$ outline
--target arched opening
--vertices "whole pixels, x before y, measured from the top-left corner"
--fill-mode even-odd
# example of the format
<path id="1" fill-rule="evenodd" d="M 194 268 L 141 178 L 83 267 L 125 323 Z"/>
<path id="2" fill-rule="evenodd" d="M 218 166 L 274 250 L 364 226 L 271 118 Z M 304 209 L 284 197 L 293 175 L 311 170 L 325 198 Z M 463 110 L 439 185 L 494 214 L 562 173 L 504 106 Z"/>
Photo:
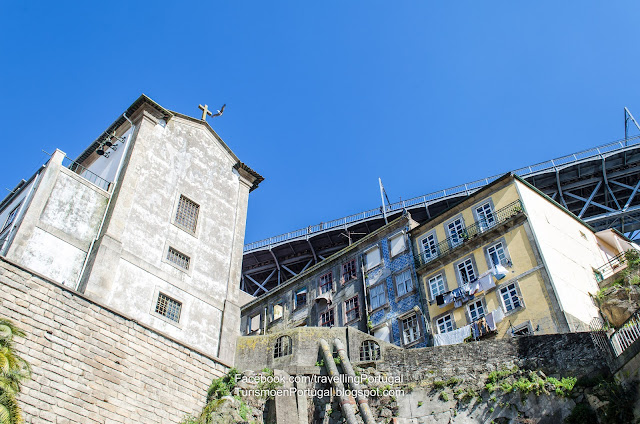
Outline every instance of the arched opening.
<path id="1" fill-rule="evenodd" d="M 381 352 L 380 347 L 378 343 L 372 340 L 366 340 L 361 343 L 360 349 L 360 361 L 375 361 L 381 359 Z"/>
<path id="2" fill-rule="evenodd" d="M 278 358 L 286 356 L 292 354 L 292 340 L 290 336 L 280 336 L 276 341 L 274 348 L 274 358 Z"/>

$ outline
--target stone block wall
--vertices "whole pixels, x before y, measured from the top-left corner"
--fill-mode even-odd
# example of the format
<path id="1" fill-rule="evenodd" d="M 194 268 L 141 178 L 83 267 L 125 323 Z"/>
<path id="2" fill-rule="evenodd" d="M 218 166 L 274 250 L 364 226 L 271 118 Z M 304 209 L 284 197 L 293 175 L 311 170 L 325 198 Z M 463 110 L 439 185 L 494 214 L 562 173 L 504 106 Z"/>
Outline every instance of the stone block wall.
<path id="1" fill-rule="evenodd" d="M 206 392 L 212 379 L 225 373 L 229 366 L 202 352 L 197 351 L 110 309 L 72 290 L 0 258 L 0 316 L 11 319 L 27 333 L 26 338 L 16 338 L 16 348 L 19 354 L 32 365 L 33 378 L 25 383 L 18 399 L 28 423 L 167 423 L 176 424 L 188 413 L 194 414 L 204 407 Z"/>

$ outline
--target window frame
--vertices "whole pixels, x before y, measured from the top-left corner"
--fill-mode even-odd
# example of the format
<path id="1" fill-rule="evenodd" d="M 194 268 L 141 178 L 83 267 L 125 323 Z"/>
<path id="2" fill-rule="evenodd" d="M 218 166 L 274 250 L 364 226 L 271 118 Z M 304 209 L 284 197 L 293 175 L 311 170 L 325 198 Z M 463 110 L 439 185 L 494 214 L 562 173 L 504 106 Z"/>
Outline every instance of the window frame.
<path id="1" fill-rule="evenodd" d="M 496 295 L 505 314 L 506 315 L 510 315 L 518 312 L 526 307 L 519 285 L 519 282 L 517 280 L 506 282 L 496 287 Z M 519 306 L 511 309 L 512 310 L 507 310 L 507 306 L 504 300 L 502 292 L 503 289 L 507 289 L 512 285 L 513 285 L 518 298 Z"/>
<path id="2" fill-rule="evenodd" d="M 376 268 L 382 264 L 383 263 L 382 250 L 381 250 L 379 245 L 377 244 L 373 246 L 372 246 L 364 251 L 364 256 L 365 268 L 366 272 Z M 374 250 L 378 250 L 378 263 L 374 265 L 370 265 L 368 262 L 367 257 L 369 253 L 373 251 Z"/>
<path id="3" fill-rule="evenodd" d="M 293 347 L 293 341 L 291 337 L 287 335 L 280 335 L 276 340 L 274 344 L 273 353 L 273 359 L 283 358 L 287 356 L 292 355 Z M 287 341 L 286 345 L 282 342 Z"/>
<path id="4" fill-rule="evenodd" d="M 495 206 L 491 197 L 484 199 L 480 202 L 475 204 L 472 208 L 473 214 L 475 220 L 482 232 L 483 232 L 496 226 Z M 483 208 L 488 205 L 489 206 L 490 214 L 492 215 L 493 223 L 485 225 L 482 224 L 483 220 L 482 215 L 485 214 L 484 210 L 482 214 L 478 212 L 478 209 Z"/>
<path id="5" fill-rule="evenodd" d="M 349 298 L 344 301 L 344 322 L 345 326 L 351 324 L 360 320 L 362 315 L 360 309 L 359 294 L 357 294 Z M 347 303 L 355 299 L 355 308 L 347 309 L 349 304 Z M 348 317 L 349 312 L 356 310 L 356 317 L 349 320 L 349 315 Z"/>
<path id="6" fill-rule="evenodd" d="M 455 262 L 454 263 L 454 271 L 458 283 L 458 287 L 462 287 L 463 285 L 475 280 L 478 278 L 478 269 L 473 253 Z M 470 280 L 465 282 L 462 277 L 459 266 L 460 265 L 470 260 L 471 262 L 471 266 L 474 274 L 474 278 Z M 465 268 L 466 270 L 466 265 Z"/>
<path id="7" fill-rule="evenodd" d="M 201 215 L 200 213 L 201 205 L 193 200 L 192 198 L 182 193 L 178 193 L 175 206 L 173 211 L 172 218 L 172 224 L 189 234 L 197 237 L 198 228 L 199 228 L 198 222 Z M 195 221 L 192 229 L 178 220 L 178 215 L 180 212 L 181 201 L 184 197 L 186 203 L 190 203 L 197 206 L 197 208 L 194 220 Z"/>
<path id="8" fill-rule="evenodd" d="M 296 311 L 301 309 L 307 306 L 309 302 L 309 291 L 308 286 L 302 286 L 293 290 L 293 310 Z M 303 305 L 298 304 L 298 292 L 302 291 L 306 292 L 305 293 L 305 301 Z"/>
<path id="9" fill-rule="evenodd" d="M 22 200 L 12 209 L 11 209 L 6 218 L 1 230 L 0 229 L 0 233 L 3 232 L 12 225 L 15 221 L 19 212 L 19 210 L 22 204 L 23 200 Z"/>
<path id="10" fill-rule="evenodd" d="M 275 303 L 271 305 L 271 323 L 273 323 L 283 319 L 284 317 L 285 308 L 285 304 L 284 300 L 280 300 L 280 301 Z M 277 319 L 275 316 L 275 312 L 276 306 L 282 307 L 281 308 L 281 314 Z"/>
<path id="11" fill-rule="evenodd" d="M 413 274 L 410 267 L 407 267 L 394 275 L 393 277 L 395 293 L 396 293 L 396 300 L 402 299 L 415 293 L 417 288 L 413 276 Z M 408 273 L 409 277 L 408 281 L 411 283 L 411 289 L 406 291 L 401 295 L 398 289 L 399 285 L 399 277 L 407 273 Z M 408 280 L 404 280 L 405 283 Z M 406 283 L 405 288 L 406 290 Z"/>
<path id="12" fill-rule="evenodd" d="M 532 324 L 530 320 L 528 320 L 524 322 L 517 325 L 513 326 L 510 332 L 512 337 L 521 337 L 529 335 L 534 335 L 535 333 Z M 527 331 L 531 334 L 516 334 L 514 333 L 518 332 L 523 330 L 529 330 Z"/>
<path id="13" fill-rule="evenodd" d="M 331 328 L 336 326 L 335 317 L 336 317 L 335 312 L 335 307 L 329 307 L 319 313 L 318 320 L 318 326 L 321 327 Z M 323 324 L 328 323 L 328 321 L 324 322 L 322 318 L 324 314 L 329 314 L 334 324 L 330 325 L 325 325 Z"/>
<path id="14" fill-rule="evenodd" d="M 437 295 L 448 292 L 448 287 L 446 275 L 445 271 L 441 270 L 440 272 L 425 277 L 426 286 L 430 296 L 430 301 L 435 301 Z M 433 279 L 438 277 L 439 275 L 442 279 L 443 285 L 443 291 L 439 293 L 435 294 L 433 293 L 430 282 Z"/>
<path id="15" fill-rule="evenodd" d="M 435 258 L 438 256 L 438 241 L 437 234 L 435 229 L 427 232 L 422 237 L 418 239 L 418 243 L 421 254 L 424 260 Z M 425 241 L 429 240 L 431 236 L 433 239 L 433 246 L 426 250 Z"/>
<path id="16" fill-rule="evenodd" d="M 262 322 L 262 314 L 258 311 L 253 314 L 248 314 L 247 317 L 246 327 L 245 332 L 246 330 L 246 335 L 249 335 L 257 333 L 260 331 Z M 252 321 L 254 317 L 258 317 L 258 327 L 256 330 L 252 330 Z"/>
<path id="17" fill-rule="evenodd" d="M 368 287 L 369 293 L 369 306 L 371 309 L 370 313 L 388 306 L 389 303 L 386 284 L 386 281 L 383 281 L 372 286 Z M 376 307 L 373 307 L 373 300 L 371 296 L 371 291 L 374 289 L 378 289 L 380 286 L 382 289 L 382 293 L 384 297 L 384 302 Z"/>
<path id="18" fill-rule="evenodd" d="M 192 270 L 192 256 L 188 255 L 182 251 L 174 247 L 170 244 L 167 244 L 167 249 L 166 247 L 165 253 L 163 257 L 163 261 L 169 264 L 175 268 L 181 271 L 189 274 Z M 186 267 L 182 266 L 171 259 L 170 258 L 173 250 L 174 256 L 182 256 L 186 258 Z"/>
<path id="19" fill-rule="evenodd" d="M 341 283 L 344 284 L 358 278 L 358 273 L 357 262 L 355 258 L 352 259 L 347 261 L 341 264 Z M 345 279 L 346 271 L 345 273 L 345 268 L 346 268 L 351 265 L 353 265 L 353 269 L 349 271 L 350 278 L 349 279 Z"/>
<path id="20" fill-rule="evenodd" d="M 486 302 L 484 297 L 481 298 L 476 298 L 469 302 L 465 306 L 466 314 L 469 325 L 470 324 L 477 321 L 488 314 Z M 482 309 L 482 315 L 475 318 L 473 318 L 471 310 L 471 306 L 476 306 L 478 303 Z"/>
<path id="21" fill-rule="evenodd" d="M 464 239 L 462 234 L 466 231 L 466 223 L 461 213 L 448 221 L 444 223 L 445 234 L 447 234 L 447 238 L 449 241 L 450 247 L 456 247 L 464 243 Z M 461 223 L 461 228 L 456 234 L 456 238 L 451 232 L 450 225 L 454 223 L 459 220 Z"/>
<path id="22" fill-rule="evenodd" d="M 318 278 L 318 293 L 321 295 L 328 292 L 333 292 L 334 288 L 333 272 L 329 271 Z M 323 290 L 323 287 L 326 287 L 327 285 L 331 285 L 330 286 L 327 290 Z M 329 280 L 328 283 L 326 278 L 325 277 L 329 276 Z M 324 284 L 323 282 L 324 279 Z"/>
<path id="23" fill-rule="evenodd" d="M 169 295 L 164 291 L 157 288 L 154 292 L 154 298 L 155 300 L 152 304 L 151 312 L 154 316 L 159 318 L 178 327 L 182 327 L 180 320 L 181 318 L 185 303 L 180 299 L 173 295 Z M 177 321 L 164 314 L 158 312 L 158 307 L 160 300 L 161 296 L 163 296 L 169 300 L 174 302 L 178 304 L 179 308 L 178 312 Z"/>
<path id="24" fill-rule="evenodd" d="M 389 257 L 391 258 L 395 258 L 403 254 L 407 251 L 408 247 L 407 244 L 407 239 L 404 232 L 400 232 L 393 235 L 388 238 L 389 248 Z M 398 252 L 394 254 L 392 250 L 392 240 L 396 240 L 397 239 L 402 239 L 403 245 L 403 249 Z"/>
<path id="25" fill-rule="evenodd" d="M 363 340 L 360 346 L 360 361 L 366 362 L 377 361 L 381 360 L 382 357 L 380 344 L 374 340 L 366 339 L 368 340 Z M 371 354 L 374 353 L 374 355 Z"/>
<path id="26" fill-rule="evenodd" d="M 512 266 L 512 262 L 508 247 L 505 239 L 506 238 L 502 237 L 492 241 L 489 245 L 486 245 L 483 249 L 488 268 L 491 269 L 494 265 L 489 252 L 489 249 L 497 245 L 497 244 L 501 244 L 505 258 L 506 263 L 502 263 L 503 266 Z"/>
<path id="27" fill-rule="evenodd" d="M 409 347 L 417 344 L 421 342 L 424 338 L 424 329 L 422 325 L 421 314 L 416 312 L 414 312 L 407 315 L 398 318 L 399 323 L 401 332 L 400 331 L 401 342 L 404 347 Z M 417 335 L 414 339 L 410 341 L 406 341 L 406 329 L 409 328 L 405 323 L 407 320 L 415 319 Z"/>

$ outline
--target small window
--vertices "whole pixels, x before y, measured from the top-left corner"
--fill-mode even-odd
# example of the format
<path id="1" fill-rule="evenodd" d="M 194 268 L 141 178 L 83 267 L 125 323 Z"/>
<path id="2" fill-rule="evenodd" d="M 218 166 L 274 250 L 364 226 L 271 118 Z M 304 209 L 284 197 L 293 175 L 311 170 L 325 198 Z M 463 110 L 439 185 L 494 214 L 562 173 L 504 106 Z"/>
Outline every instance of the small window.
<path id="1" fill-rule="evenodd" d="M 14 221 L 17 215 L 21 203 L 11 210 L 11 211 L 8 215 L 3 226 L 1 231 L 3 231 L 11 225 Z"/>
<path id="2" fill-rule="evenodd" d="M 349 323 L 360 318 L 359 301 L 357 294 L 356 296 L 345 301 L 345 322 Z"/>
<path id="3" fill-rule="evenodd" d="M 361 343 L 360 349 L 360 361 L 375 361 L 380 360 L 381 356 L 381 352 L 379 344 L 372 340 L 366 340 Z"/>
<path id="4" fill-rule="evenodd" d="M 397 295 L 399 297 L 411 292 L 414 289 L 411 274 L 411 270 L 407 269 L 396 277 L 396 281 Z"/>
<path id="5" fill-rule="evenodd" d="M 160 293 L 156 305 L 155 312 L 175 322 L 179 322 L 181 310 L 181 303 L 171 298 L 163 293 Z"/>
<path id="6" fill-rule="evenodd" d="M 435 299 L 436 296 L 445 292 L 445 286 L 443 276 L 442 274 L 438 274 L 428 280 L 428 283 L 431 294 L 432 300 Z"/>
<path id="7" fill-rule="evenodd" d="M 458 218 L 451 222 L 447 225 L 447 229 L 451 242 L 452 247 L 456 246 L 463 242 L 463 238 L 465 231 L 464 224 L 462 218 Z"/>
<path id="8" fill-rule="evenodd" d="M 490 228 L 494 226 L 496 221 L 495 220 L 491 206 L 490 202 L 488 202 L 476 208 L 476 214 L 478 219 L 478 223 L 481 230 L 485 230 Z"/>
<path id="9" fill-rule="evenodd" d="M 322 294 L 331 291 L 333 288 L 333 282 L 332 273 L 330 272 L 320 277 L 319 284 L 319 288 L 320 294 Z"/>
<path id="10" fill-rule="evenodd" d="M 307 303 L 307 287 L 304 287 L 300 288 L 295 291 L 294 302 L 294 309 L 297 309 L 302 307 L 306 305 Z"/>
<path id="11" fill-rule="evenodd" d="M 498 264 L 506 265 L 508 262 L 502 242 L 499 242 L 487 248 L 487 252 L 491 260 L 493 266 L 500 265 Z"/>
<path id="12" fill-rule="evenodd" d="M 324 312 L 320 314 L 320 326 L 325 327 L 333 327 L 335 324 L 335 318 L 334 309 L 332 308 L 333 309 L 329 309 Z"/>
<path id="13" fill-rule="evenodd" d="M 500 295 L 506 312 L 509 312 L 523 306 L 515 283 L 512 283 L 500 289 Z"/>
<path id="14" fill-rule="evenodd" d="M 167 256 L 167 260 L 172 263 L 183 269 L 188 270 L 190 265 L 190 257 L 180 252 L 172 247 L 169 247 Z"/>
<path id="15" fill-rule="evenodd" d="M 484 308 L 482 300 L 478 300 L 478 301 L 471 302 L 468 306 L 469 315 L 471 322 L 475 322 L 476 321 L 484 316 L 485 316 L 485 308 Z"/>
<path id="16" fill-rule="evenodd" d="M 342 281 L 343 283 L 351 280 L 357 278 L 357 275 L 356 260 L 354 259 L 347 262 L 342 265 Z"/>
<path id="17" fill-rule="evenodd" d="M 451 314 L 449 314 L 444 316 L 437 319 L 436 322 L 437 329 L 439 334 L 443 334 L 447 332 L 453 331 L 453 320 Z"/>
<path id="18" fill-rule="evenodd" d="M 422 252 L 424 260 L 427 261 L 438 256 L 437 251 L 437 242 L 435 233 L 434 231 L 421 240 L 422 248 Z"/>
<path id="19" fill-rule="evenodd" d="M 293 354 L 292 353 L 292 341 L 291 337 L 287 336 L 280 336 L 276 341 L 274 348 L 274 353 L 273 357 L 278 358 Z"/>
<path id="20" fill-rule="evenodd" d="M 404 234 L 401 233 L 397 235 L 390 239 L 390 257 L 394 257 L 400 254 L 406 250 L 406 246 Z"/>
<path id="21" fill-rule="evenodd" d="M 476 276 L 474 268 L 472 259 L 470 257 L 457 265 L 457 266 L 460 277 L 463 283 L 468 283 L 476 279 Z"/>
<path id="22" fill-rule="evenodd" d="M 534 334 L 533 329 L 533 328 L 530 321 L 526 322 L 513 327 L 511 332 L 513 337 L 532 335 Z"/>
<path id="23" fill-rule="evenodd" d="M 260 322 L 261 318 L 259 313 L 252 316 L 250 317 L 248 321 L 248 327 L 247 332 L 248 334 L 256 332 L 260 329 Z"/>
<path id="24" fill-rule="evenodd" d="M 199 205 L 181 194 L 178 204 L 175 217 L 175 223 L 188 232 L 195 233 L 196 229 L 197 222 L 199 210 Z"/>
<path id="25" fill-rule="evenodd" d="M 369 270 L 379 265 L 381 261 L 380 250 L 377 246 L 367 251 L 365 255 L 366 269 Z"/>
<path id="26" fill-rule="evenodd" d="M 421 335 L 419 322 L 418 315 L 416 314 L 402 320 L 403 340 L 405 345 L 411 344 L 419 339 Z"/>
<path id="27" fill-rule="evenodd" d="M 283 317 L 284 307 L 283 302 L 273 305 L 273 319 L 271 320 L 275 321 Z"/>
<path id="28" fill-rule="evenodd" d="M 384 284 L 380 284 L 370 288 L 371 309 L 374 310 L 382 306 L 386 303 L 385 289 Z"/>

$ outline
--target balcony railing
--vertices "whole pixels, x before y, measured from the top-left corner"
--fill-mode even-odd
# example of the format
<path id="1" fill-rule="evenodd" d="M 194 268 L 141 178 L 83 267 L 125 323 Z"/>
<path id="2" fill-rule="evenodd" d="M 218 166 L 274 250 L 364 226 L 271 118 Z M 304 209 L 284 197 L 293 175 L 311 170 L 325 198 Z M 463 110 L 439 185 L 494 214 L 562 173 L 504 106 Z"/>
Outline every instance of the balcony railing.
<path id="1" fill-rule="evenodd" d="M 483 220 L 475 223 L 461 230 L 456 234 L 433 246 L 425 247 L 423 251 L 415 255 L 416 267 L 421 267 L 437 259 L 450 253 L 478 235 L 482 234 L 524 212 L 520 199 L 516 201 L 501 209 L 494 211 Z"/>
<path id="2" fill-rule="evenodd" d="M 616 356 L 620 356 L 626 349 L 638 339 L 640 338 L 640 310 L 638 310 L 617 330 L 611 335 L 610 339 Z"/>
<path id="3" fill-rule="evenodd" d="M 108 191 L 111 184 L 110 182 L 102 178 L 76 162 L 66 157 L 63 160 L 63 166 L 64 166 L 82 177 L 86 180 L 106 191 Z"/>
<path id="4" fill-rule="evenodd" d="M 603 265 L 594 270 L 595 277 L 598 283 L 618 272 L 624 268 L 626 264 L 626 252 L 623 252 L 612 258 Z"/>

